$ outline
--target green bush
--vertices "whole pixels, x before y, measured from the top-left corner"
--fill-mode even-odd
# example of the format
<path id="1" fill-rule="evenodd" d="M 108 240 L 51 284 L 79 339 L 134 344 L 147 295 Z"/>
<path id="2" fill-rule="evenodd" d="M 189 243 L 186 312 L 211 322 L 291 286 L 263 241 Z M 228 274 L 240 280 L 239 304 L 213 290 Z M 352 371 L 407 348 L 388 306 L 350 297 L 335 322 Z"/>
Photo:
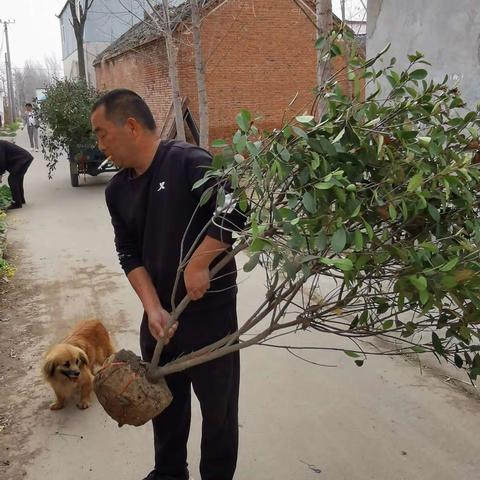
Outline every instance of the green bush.
<path id="1" fill-rule="evenodd" d="M 89 86 L 82 80 L 58 80 L 46 88 L 46 99 L 35 107 L 39 123 L 42 151 L 47 161 L 50 177 L 60 157 L 65 152 L 72 158 L 84 149 L 94 147 L 96 142 L 91 130 L 90 121 L 90 111 L 93 104 L 100 96 L 100 92 Z"/>
<path id="2" fill-rule="evenodd" d="M 0 210 L 6 210 L 7 207 L 11 204 L 12 198 L 11 194 L 10 189 L 7 185 L 1 185 L 0 188 Z"/>
<path id="3" fill-rule="evenodd" d="M 3 257 L 5 247 L 7 226 L 6 219 L 6 213 L 3 211 L 10 205 L 11 201 L 11 195 L 9 187 L 6 185 L 2 185 L 0 188 L 0 280 L 11 277 L 14 273 L 14 269 Z"/>

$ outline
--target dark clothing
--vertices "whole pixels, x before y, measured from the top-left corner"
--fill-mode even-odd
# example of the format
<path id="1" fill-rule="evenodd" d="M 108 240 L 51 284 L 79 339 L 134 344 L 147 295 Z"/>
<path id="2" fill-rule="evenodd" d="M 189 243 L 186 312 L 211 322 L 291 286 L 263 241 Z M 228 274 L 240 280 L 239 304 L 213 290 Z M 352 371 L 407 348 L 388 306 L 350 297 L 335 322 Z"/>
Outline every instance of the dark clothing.
<path id="1" fill-rule="evenodd" d="M 187 442 L 190 428 L 191 406 L 191 386 L 199 401 L 203 418 L 200 471 L 202 480 L 231 480 L 234 475 L 237 460 L 238 442 L 238 404 L 240 369 L 239 351 L 212 361 L 166 377 L 167 383 L 173 396 L 172 403 L 163 413 L 153 420 L 156 480 L 188 480 L 187 455 Z M 182 315 L 178 331 L 162 353 L 160 364 L 165 364 L 182 354 L 198 348 L 221 338 L 237 329 L 236 308 L 235 303 L 218 309 L 203 316 L 186 317 Z M 145 361 L 151 361 L 156 342 L 149 332 L 147 319 L 143 318 L 140 338 L 142 355 Z"/>
<path id="2" fill-rule="evenodd" d="M 25 200 L 24 188 L 23 183 L 25 174 L 33 160 L 29 160 L 29 163 L 23 164 L 22 168 L 14 173 L 10 173 L 8 180 L 12 196 L 13 206 L 20 207 L 27 202 Z"/>
<path id="3" fill-rule="evenodd" d="M 197 208 L 203 192 L 208 188 L 207 184 L 193 190 L 193 186 L 204 174 L 212 159 L 209 153 L 197 147 L 179 141 L 161 142 L 150 168 L 137 178 L 131 169 L 122 170 L 112 180 L 106 189 L 106 199 L 115 233 L 115 243 L 121 265 L 126 274 L 140 266 L 144 266 L 151 278 L 164 309 L 171 310 L 171 295 L 180 258 L 188 253 L 199 234 L 203 232 L 194 249 L 199 245 L 205 234 L 229 244 L 233 243 L 232 234 L 217 225 L 224 225 L 233 230 L 240 228 L 244 220 L 243 214 L 235 210 L 215 215 L 215 223 L 204 229 L 213 217 L 216 207 L 215 193 L 203 206 Z M 172 404 L 153 421 L 155 452 L 155 480 L 187 480 L 187 441 L 190 427 L 191 399 L 191 385 L 200 403 L 203 417 L 200 470 L 203 480 L 232 480 L 235 471 L 238 445 L 238 416 L 239 356 L 238 352 L 166 377 L 173 396 Z M 218 273 L 219 278 L 212 281 L 210 289 L 202 299 L 192 302 L 181 315 L 176 333 L 162 353 L 160 363 L 164 364 L 178 357 L 216 341 L 237 329 L 236 306 L 236 265 L 234 259 Z M 140 340 L 143 359 L 151 361 L 156 342 L 149 332 L 147 318 L 144 314 L 141 329 Z M 176 300 L 177 305 L 187 292 L 181 276 Z M 225 254 L 216 258 L 217 263 Z"/>
<path id="4" fill-rule="evenodd" d="M 26 150 L 13 143 L 4 140 L 0 140 L 0 175 L 4 174 L 7 170 L 10 174 L 15 173 L 23 170 L 26 164 L 30 165 L 31 161 L 33 160 L 33 156 Z"/>
<path id="5" fill-rule="evenodd" d="M 121 170 L 112 180 L 106 190 L 106 199 L 115 232 L 115 243 L 121 265 L 126 274 L 139 266 L 144 266 L 150 275 L 163 306 L 166 310 L 171 310 L 171 296 L 179 263 L 182 239 L 188 227 L 182 251 L 185 256 L 204 227 L 211 219 L 215 208 L 215 195 L 192 216 L 207 185 L 191 190 L 196 181 L 202 178 L 211 161 L 211 155 L 203 149 L 179 141 L 170 141 L 161 144 L 149 169 L 140 176 L 135 177 L 130 169 Z M 219 274 L 217 279 L 212 282 L 210 290 L 202 299 L 190 303 L 186 310 L 205 311 L 220 304 L 232 302 L 236 294 L 236 265 L 233 259 Z M 222 223 L 230 228 L 241 225 L 245 218 L 237 210 L 216 219 L 216 223 Z M 206 234 L 225 243 L 232 243 L 231 233 L 213 224 L 206 229 Z M 182 277 L 179 284 L 176 300 L 177 304 L 186 294 Z M 211 267 L 222 258 L 223 254 L 213 262 Z"/>
<path id="6" fill-rule="evenodd" d="M 4 174 L 7 170 L 9 173 L 8 182 L 11 190 L 13 205 L 20 208 L 25 201 L 23 183 L 25 174 L 33 160 L 33 156 L 29 152 L 18 146 L 8 141 L 0 140 L 0 175 Z"/>

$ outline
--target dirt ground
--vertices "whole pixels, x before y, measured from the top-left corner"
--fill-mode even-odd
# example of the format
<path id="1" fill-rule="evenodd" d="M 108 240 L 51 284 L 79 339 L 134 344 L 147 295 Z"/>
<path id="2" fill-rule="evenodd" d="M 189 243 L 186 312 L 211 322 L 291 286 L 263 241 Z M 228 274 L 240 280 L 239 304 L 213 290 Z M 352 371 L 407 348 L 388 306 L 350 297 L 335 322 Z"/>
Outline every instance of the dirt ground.
<path id="1" fill-rule="evenodd" d="M 48 345 L 62 338 L 77 320 L 94 317 L 101 319 L 112 333 L 117 344 L 138 352 L 138 328 L 142 309 L 122 273 L 114 254 L 112 232 L 103 198 L 108 175 L 87 179 L 87 184 L 75 189 L 69 186 L 67 164 L 60 165 L 53 180 L 48 180 L 41 155 L 35 153 L 36 159 L 26 177 L 27 207 L 9 214 L 9 255 L 18 270 L 11 284 L 0 286 L 0 480 L 61 480 L 141 480 L 152 467 L 152 438 L 150 426 L 118 428 L 106 415 L 96 400 L 88 410 L 80 411 L 73 404 L 58 413 L 48 410 L 53 394 L 39 376 L 39 362 Z M 242 376 L 240 400 L 240 449 L 236 480 L 444 480 L 477 478 L 480 465 L 478 439 L 480 428 L 479 401 L 460 387 L 466 379 L 456 372 L 461 382 L 446 381 L 443 371 L 419 369 L 417 364 L 396 358 L 373 358 L 360 369 L 345 354 L 311 351 L 300 354 L 310 361 L 331 366 L 321 367 L 294 357 L 284 350 L 264 347 L 252 347 L 242 352 Z M 243 275 L 240 279 L 239 320 L 245 320 L 263 295 L 261 273 Z M 198 404 L 194 401 L 189 453 L 192 478 L 198 480 L 199 445 L 201 422 Z M 300 346 L 339 345 L 315 333 L 299 333 L 288 339 L 288 344 Z M 25 145 L 25 137 L 21 136 L 18 143 Z"/>

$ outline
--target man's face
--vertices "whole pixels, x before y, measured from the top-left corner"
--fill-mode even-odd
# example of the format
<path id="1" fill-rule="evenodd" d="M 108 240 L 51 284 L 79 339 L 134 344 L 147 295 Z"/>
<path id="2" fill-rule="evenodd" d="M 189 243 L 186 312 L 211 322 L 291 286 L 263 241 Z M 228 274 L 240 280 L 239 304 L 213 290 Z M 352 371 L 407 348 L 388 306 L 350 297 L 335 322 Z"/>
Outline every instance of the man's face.
<path id="1" fill-rule="evenodd" d="M 131 130 L 127 125 L 120 126 L 106 118 L 105 107 L 102 105 L 92 113 L 91 118 L 92 129 L 97 138 L 98 147 L 107 157 L 110 156 L 113 163 L 122 168 L 132 166 L 128 163 L 132 158 L 132 148 L 134 140 Z"/>
<path id="2" fill-rule="evenodd" d="M 33 108 L 31 107 L 33 106 L 26 106 L 26 110 L 27 112 L 31 112 Z"/>

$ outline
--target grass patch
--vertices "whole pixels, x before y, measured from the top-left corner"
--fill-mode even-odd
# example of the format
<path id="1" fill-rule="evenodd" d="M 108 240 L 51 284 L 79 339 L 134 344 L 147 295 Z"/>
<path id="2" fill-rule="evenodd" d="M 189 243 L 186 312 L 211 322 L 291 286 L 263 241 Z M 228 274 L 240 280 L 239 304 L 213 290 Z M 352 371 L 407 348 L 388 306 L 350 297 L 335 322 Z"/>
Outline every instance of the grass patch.
<path id="1" fill-rule="evenodd" d="M 8 262 L 3 258 L 6 244 L 6 238 L 7 224 L 6 220 L 7 216 L 5 211 L 10 204 L 12 199 L 10 190 L 7 185 L 0 186 L 0 281 L 6 281 L 14 275 L 16 269 Z"/>

